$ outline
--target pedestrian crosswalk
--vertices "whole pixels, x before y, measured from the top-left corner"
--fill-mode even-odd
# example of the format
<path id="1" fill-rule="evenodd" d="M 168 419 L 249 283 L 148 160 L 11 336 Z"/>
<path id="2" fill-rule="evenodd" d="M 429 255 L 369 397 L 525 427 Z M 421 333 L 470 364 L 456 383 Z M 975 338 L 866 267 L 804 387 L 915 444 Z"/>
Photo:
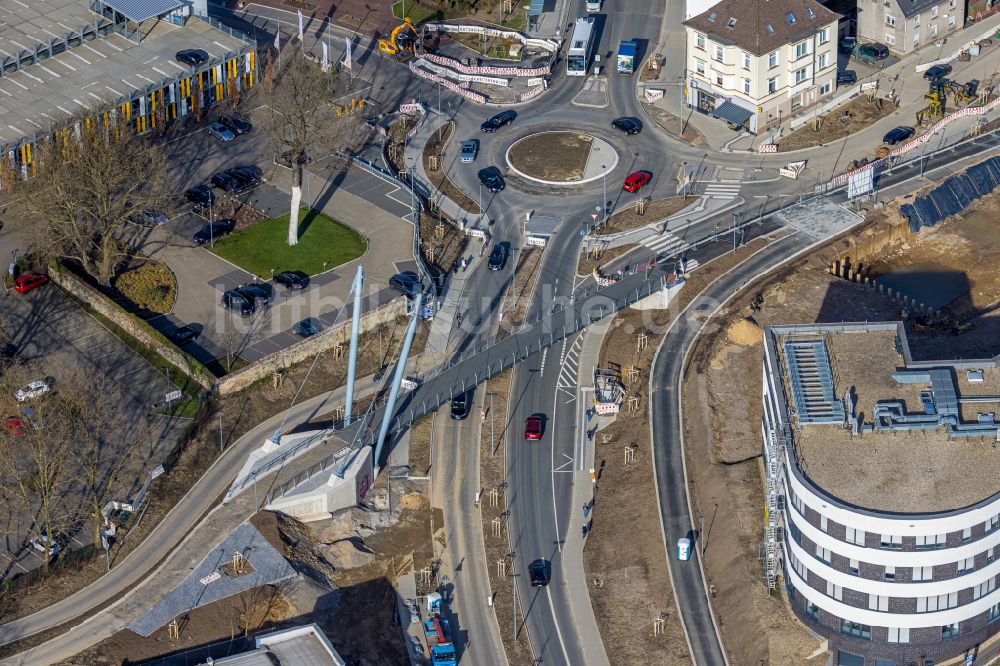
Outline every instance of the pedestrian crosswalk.
<path id="1" fill-rule="evenodd" d="M 690 245 L 690 244 L 666 230 L 658 235 L 641 240 L 641 244 L 651 249 L 658 257 L 679 255 L 685 251 Z"/>
<path id="2" fill-rule="evenodd" d="M 702 195 L 707 198 L 729 200 L 735 199 L 739 194 L 741 185 L 737 183 L 724 183 L 709 181 L 702 181 L 705 186 Z"/>

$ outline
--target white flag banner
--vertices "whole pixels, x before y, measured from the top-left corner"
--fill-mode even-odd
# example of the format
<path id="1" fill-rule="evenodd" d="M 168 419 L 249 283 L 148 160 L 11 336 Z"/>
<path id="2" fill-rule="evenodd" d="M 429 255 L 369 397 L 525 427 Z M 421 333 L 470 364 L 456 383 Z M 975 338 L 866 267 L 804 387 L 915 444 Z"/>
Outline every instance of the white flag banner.
<path id="1" fill-rule="evenodd" d="M 349 37 L 345 37 L 346 47 L 344 57 L 344 66 L 348 69 L 352 69 L 352 45 L 351 41 Z"/>
<path id="2" fill-rule="evenodd" d="M 276 31 L 276 34 L 274 42 L 274 47 L 276 51 L 280 51 L 280 31 Z"/>
<path id="3" fill-rule="evenodd" d="M 326 42 L 322 42 L 322 55 L 321 68 L 323 72 L 328 72 L 330 68 L 329 56 L 328 51 L 328 46 Z"/>
<path id="4" fill-rule="evenodd" d="M 298 10 L 298 37 L 300 42 L 304 42 L 303 25 L 303 15 L 301 10 Z"/>

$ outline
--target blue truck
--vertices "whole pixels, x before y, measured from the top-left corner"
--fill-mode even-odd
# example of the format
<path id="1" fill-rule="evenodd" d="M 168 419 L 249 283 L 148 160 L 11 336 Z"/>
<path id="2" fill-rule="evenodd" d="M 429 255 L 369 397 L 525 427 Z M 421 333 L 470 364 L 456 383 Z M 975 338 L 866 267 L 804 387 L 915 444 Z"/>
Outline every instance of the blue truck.
<path id="1" fill-rule="evenodd" d="M 451 641 L 451 633 L 448 621 L 442 616 L 441 605 L 441 594 L 433 593 L 427 597 L 427 610 L 431 618 L 423 622 L 424 632 L 430 654 L 430 663 L 434 666 L 458 666 L 457 656 L 454 646 Z"/>
<path id="2" fill-rule="evenodd" d="M 620 74 L 632 75 L 635 71 L 638 48 L 638 42 L 634 40 L 623 40 L 620 44 L 617 55 L 617 72 Z"/>

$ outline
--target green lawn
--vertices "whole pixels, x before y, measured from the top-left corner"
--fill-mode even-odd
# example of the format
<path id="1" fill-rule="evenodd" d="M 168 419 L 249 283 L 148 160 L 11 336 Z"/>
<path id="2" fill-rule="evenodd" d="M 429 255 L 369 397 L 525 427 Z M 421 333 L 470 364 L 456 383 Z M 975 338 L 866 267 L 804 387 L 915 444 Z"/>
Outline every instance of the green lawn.
<path id="1" fill-rule="evenodd" d="M 294 246 L 287 246 L 288 214 L 263 221 L 216 242 L 213 252 L 262 279 L 270 279 L 272 268 L 275 273 L 283 271 L 300 271 L 310 275 L 315 275 L 360 257 L 366 251 L 366 240 L 357 232 L 319 211 L 303 208 L 300 213 L 299 226 L 299 243 Z"/>

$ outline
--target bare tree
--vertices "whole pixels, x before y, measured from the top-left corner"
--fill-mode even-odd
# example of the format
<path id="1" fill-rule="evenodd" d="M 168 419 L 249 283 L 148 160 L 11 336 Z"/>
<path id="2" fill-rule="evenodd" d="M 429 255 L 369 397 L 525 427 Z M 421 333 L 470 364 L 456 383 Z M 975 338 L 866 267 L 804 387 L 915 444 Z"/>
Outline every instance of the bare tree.
<path id="1" fill-rule="evenodd" d="M 303 163 L 309 153 L 322 143 L 325 135 L 331 131 L 334 124 L 330 122 L 323 110 L 336 92 L 337 71 L 323 72 L 319 63 L 302 51 L 300 45 L 294 44 L 287 48 L 280 59 L 280 68 L 272 63 L 268 69 L 272 72 L 264 78 L 263 93 L 266 106 L 263 125 L 276 154 L 286 157 L 293 176 L 288 237 L 287 241 L 290 246 L 298 244 L 298 224 L 302 195 Z"/>
<path id="2" fill-rule="evenodd" d="M 99 120 L 103 114 L 91 110 L 49 143 L 36 148 L 38 172 L 20 185 L 23 216 L 30 224 L 36 247 L 79 263 L 81 267 L 103 285 L 109 285 L 118 267 L 131 251 L 128 241 L 129 224 L 142 210 L 160 208 L 166 199 L 165 159 L 161 150 L 145 139 L 136 136 L 130 124 Z"/>

